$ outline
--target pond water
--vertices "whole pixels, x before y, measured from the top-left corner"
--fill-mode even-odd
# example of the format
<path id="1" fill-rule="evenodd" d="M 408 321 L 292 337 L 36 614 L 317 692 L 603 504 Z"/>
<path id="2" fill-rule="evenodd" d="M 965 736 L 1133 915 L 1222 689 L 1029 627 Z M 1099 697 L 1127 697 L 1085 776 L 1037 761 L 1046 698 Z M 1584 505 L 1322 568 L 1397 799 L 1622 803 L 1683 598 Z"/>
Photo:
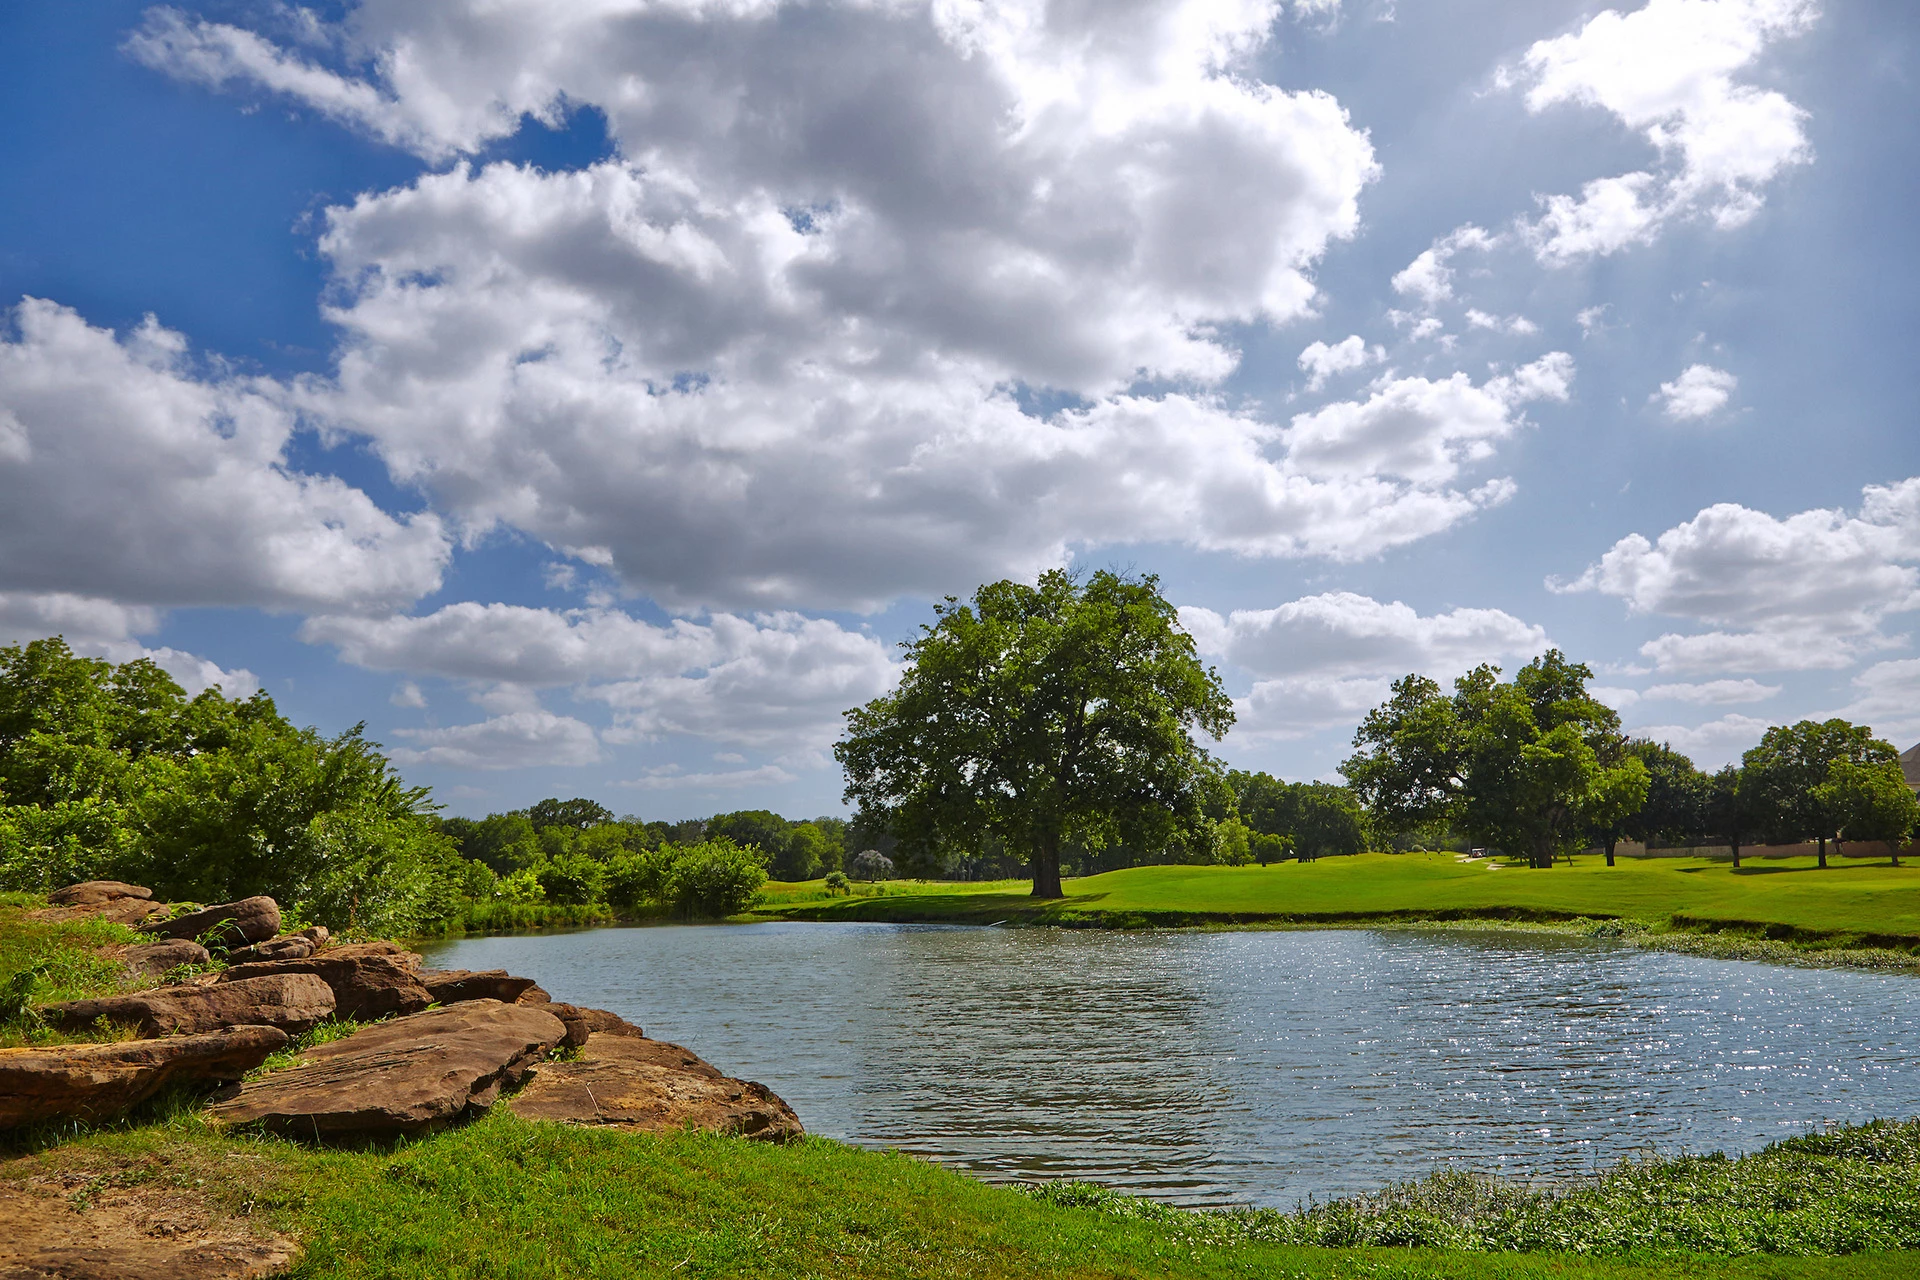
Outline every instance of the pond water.
<path id="1" fill-rule="evenodd" d="M 811 1133 L 930 1157 L 992 1180 L 1074 1176 L 1184 1204 L 1280 1205 L 1365 1190 L 1449 1164 L 1549 1178 L 1581 1173 L 1637 1150 L 1748 1150 L 1822 1122 L 1920 1114 L 1920 985 L 1907 976 L 1700 959 L 1553 935 L 1448 931 L 1166 933 L 771 922 L 763 925 L 648 927 L 463 940 L 430 948 L 430 965 L 505 969 L 537 978 L 557 999 L 614 1010 L 736 1075 L 763 1082 L 789 1101 Z"/>

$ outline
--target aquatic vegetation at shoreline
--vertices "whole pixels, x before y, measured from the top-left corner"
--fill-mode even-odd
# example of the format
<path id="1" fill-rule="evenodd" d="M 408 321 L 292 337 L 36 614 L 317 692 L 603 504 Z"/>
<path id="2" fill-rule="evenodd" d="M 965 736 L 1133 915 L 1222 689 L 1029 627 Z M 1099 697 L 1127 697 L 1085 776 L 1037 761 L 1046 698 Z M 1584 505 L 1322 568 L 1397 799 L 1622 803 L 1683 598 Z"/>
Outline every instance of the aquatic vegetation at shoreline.
<path id="1" fill-rule="evenodd" d="M 1837 1127 L 1777 1142 L 1751 1155 L 1652 1155 L 1626 1160 L 1596 1177 L 1549 1188 L 1475 1172 L 1445 1170 L 1372 1193 L 1284 1211 L 1265 1209 L 1191 1211 L 1123 1194 L 1090 1183 L 1069 1181 L 1025 1185 L 1024 1194 L 1048 1203 L 1152 1222 L 1187 1224 L 1211 1244 L 1426 1247 L 1475 1252 L 1543 1252 L 1620 1255 L 1654 1252 L 1693 1252 L 1725 1256 L 1768 1255 L 1827 1256 L 1920 1247 L 1920 1120 Z"/>

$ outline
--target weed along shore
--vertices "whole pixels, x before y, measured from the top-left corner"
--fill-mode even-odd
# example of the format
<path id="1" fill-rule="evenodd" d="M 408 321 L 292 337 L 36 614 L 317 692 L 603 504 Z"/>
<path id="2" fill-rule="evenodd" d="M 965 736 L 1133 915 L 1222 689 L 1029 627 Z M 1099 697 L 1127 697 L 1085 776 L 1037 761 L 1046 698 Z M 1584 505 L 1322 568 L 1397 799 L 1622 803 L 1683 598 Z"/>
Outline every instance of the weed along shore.
<path id="1" fill-rule="evenodd" d="M 820 883 L 767 885 L 752 913 L 758 918 L 1114 928 L 1258 927 L 1267 928 L 1372 928 L 1416 925 L 1573 930 L 1697 954 L 1898 968 L 1920 967 L 1920 869 L 1864 860 L 1820 870 L 1808 859 L 1754 862 L 1735 871 L 1724 861 L 1705 858 L 1621 858 L 1613 868 L 1590 856 L 1545 872 L 1444 853 L 1371 854 L 1265 866 L 1142 866 L 1066 881 L 1063 898 L 1035 900 L 1020 881 L 981 882 L 893 881 L 839 895 Z"/>
<path id="2" fill-rule="evenodd" d="M 998 1188 L 916 1158 L 809 1137 L 784 1101 L 613 1014 L 558 1001 L 530 975 L 431 969 L 399 943 L 284 929 L 272 899 L 243 900 L 194 914 L 157 905 L 136 886 L 106 884 L 0 899 L 0 968 L 15 975 L 0 1011 L 0 1218 L 0 1276 L 391 1277 L 542 1276 L 1251 1276 L 1607 1280 L 1674 1275 L 1740 1278 L 1920 1277 L 1920 1123 L 1872 1123 L 1797 1137 L 1744 1157 L 1651 1156 L 1553 1187 L 1450 1171 L 1296 1211 L 1188 1211 L 1071 1181 Z M 873 906 L 925 896 L 898 893 L 839 902 Z"/>

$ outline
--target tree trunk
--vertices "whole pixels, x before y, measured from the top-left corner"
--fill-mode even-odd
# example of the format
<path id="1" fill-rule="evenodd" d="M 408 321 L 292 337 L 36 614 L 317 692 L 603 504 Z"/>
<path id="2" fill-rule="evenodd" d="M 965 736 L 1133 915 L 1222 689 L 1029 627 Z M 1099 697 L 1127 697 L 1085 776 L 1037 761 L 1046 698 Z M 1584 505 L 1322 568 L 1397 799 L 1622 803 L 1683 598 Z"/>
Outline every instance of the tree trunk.
<path id="1" fill-rule="evenodd" d="M 1032 896 L 1036 898 L 1056 899 L 1064 897 L 1059 870 L 1059 835 L 1053 831 L 1041 836 L 1035 843 L 1033 855 L 1033 885 Z"/>
<path id="2" fill-rule="evenodd" d="M 1823 836 L 1818 837 L 1818 865 L 1819 869 L 1827 869 L 1827 837 Z"/>
<path id="3" fill-rule="evenodd" d="M 1900 858 L 1899 842 L 1890 839 L 1887 843 L 1891 859 L 1891 864 L 1896 867 L 1900 865 L 1899 856 Z"/>
<path id="4" fill-rule="evenodd" d="M 1615 866 L 1615 850 L 1617 837 L 1609 834 L 1605 842 L 1605 853 L 1606 865 L 1611 868 Z"/>
<path id="5" fill-rule="evenodd" d="M 1734 869 L 1740 869 L 1740 858 L 1741 846 L 1739 841 L 1737 839 L 1730 841 L 1733 857 L 1733 865 Z"/>

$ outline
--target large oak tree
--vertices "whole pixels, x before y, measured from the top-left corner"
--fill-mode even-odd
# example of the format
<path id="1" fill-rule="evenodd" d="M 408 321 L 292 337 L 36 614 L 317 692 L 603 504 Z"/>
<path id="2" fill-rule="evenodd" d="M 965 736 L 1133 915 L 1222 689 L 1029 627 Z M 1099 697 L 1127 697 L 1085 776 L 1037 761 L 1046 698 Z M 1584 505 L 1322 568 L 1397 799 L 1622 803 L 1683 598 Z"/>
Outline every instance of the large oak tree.
<path id="1" fill-rule="evenodd" d="M 1235 718 L 1215 671 L 1202 665 L 1153 576 L 1135 578 L 1101 570 L 1087 578 L 1052 570 L 1031 586 L 1006 580 L 980 587 L 968 605 L 950 596 L 918 637 L 906 643 L 907 664 L 897 690 L 847 714 L 847 734 L 834 750 L 847 776 L 846 798 L 910 846 L 972 850 L 994 838 L 1030 857 L 1034 897 L 1061 897 L 1060 851 L 1065 842 L 1096 850 L 1118 840 L 1141 846 L 1212 838 L 1206 807 L 1226 798 L 1220 768 L 1193 739 L 1196 729 L 1218 739 Z"/>

